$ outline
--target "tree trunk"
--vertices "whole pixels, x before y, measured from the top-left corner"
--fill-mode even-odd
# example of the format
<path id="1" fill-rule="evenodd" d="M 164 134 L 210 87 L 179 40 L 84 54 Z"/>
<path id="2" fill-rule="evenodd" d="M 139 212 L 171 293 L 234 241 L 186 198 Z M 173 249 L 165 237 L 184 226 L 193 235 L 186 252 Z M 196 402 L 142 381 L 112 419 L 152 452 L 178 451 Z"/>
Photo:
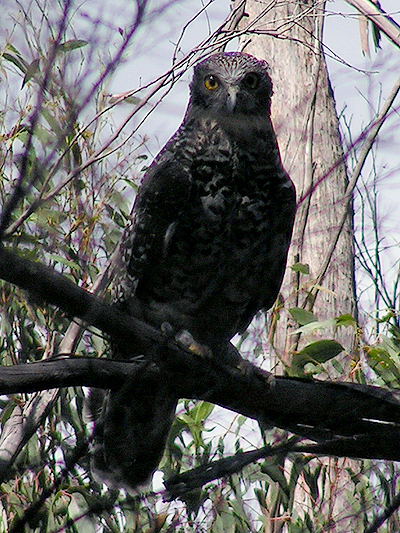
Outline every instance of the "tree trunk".
<path id="1" fill-rule="evenodd" d="M 319 321 L 331 319 L 348 313 L 356 318 L 356 307 L 354 283 L 353 215 L 349 209 L 345 193 L 348 181 L 334 100 L 321 45 L 324 16 L 324 5 L 316 0 L 284 2 L 262 2 L 247 0 L 245 10 L 248 16 L 242 19 L 239 28 L 251 30 L 241 37 L 241 50 L 269 62 L 274 91 L 272 106 L 272 118 L 284 165 L 296 186 L 298 205 L 294 234 L 288 260 L 289 267 L 297 263 L 309 265 L 309 275 L 296 272 L 288 268 L 281 291 L 284 302 L 272 339 L 274 350 L 282 371 L 289 366 L 294 351 L 318 338 L 335 338 L 351 353 L 355 337 L 353 328 L 325 329 L 316 334 L 299 336 L 293 333 L 297 327 L 287 310 L 293 307 L 303 307 L 313 312 Z M 298 502 L 296 510 L 301 515 L 302 502 L 306 509 L 314 508 L 332 532 L 358 530 L 358 518 L 352 515 L 344 496 L 350 478 L 346 471 L 347 467 L 359 472 L 359 464 L 354 461 L 326 461 L 327 475 L 320 492 L 325 494 L 324 501 L 311 501 L 306 485 L 298 484 L 294 500 Z M 270 532 L 283 531 L 285 527 L 276 514 L 270 525 Z M 339 228 L 344 210 L 348 211 L 343 228 Z M 351 357 L 346 355 L 342 357 L 342 363 L 350 363 Z M 332 254 L 330 252 L 337 236 L 337 242 Z M 340 527 L 334 524 L 340 517 Z"/>
<path id="2" fill-rule="evenodd" d="M 248 16 L 242 20 L 242 29 L 248 26 L 253 32 L 243 36 L 241 42 L 243 51 L 264 59 L 269 63 L 274 87 L 274 95 L 272 103 L 272 117 L 284 165 L 297 188 L 298 208 L 293 239 L 288 261 L 289 267 L 296 263 L 307 264 L 309 268 L 309 275 L 301 274 L 289 268 L 282 287 L 282 295 L 285 301 L 285 311 L 281 312 L 273 340 L 275 351 L 283 364 L 290 364 L 291 353 L 299 347 L 315 339 L 309 336 L 299 339 L 292 331 L 299 326 L 293 323 L 287 310 L 293 307 L 304 307 L 313 311 L 319 321 L 331 319 L 348 313 L 355 317 L 354 265 L 352 210 L 348 212 L 344 226 L 340 231 L 339 222 L 347 205 L 345 194 L 348 181 L 334 100 L 321 45 L 324 14 L 324 7 L 318 1 L 265 3 L 248 0 L 245 9 Z M 334 337 L 350 352 L 353 348 L 354 332 L 351 328 L 341 328 L 338 332 L 324 330 L 319 336 Z M 339 231 L 340 235 L 326 270 L 322 275 L 332 242 Z"/>

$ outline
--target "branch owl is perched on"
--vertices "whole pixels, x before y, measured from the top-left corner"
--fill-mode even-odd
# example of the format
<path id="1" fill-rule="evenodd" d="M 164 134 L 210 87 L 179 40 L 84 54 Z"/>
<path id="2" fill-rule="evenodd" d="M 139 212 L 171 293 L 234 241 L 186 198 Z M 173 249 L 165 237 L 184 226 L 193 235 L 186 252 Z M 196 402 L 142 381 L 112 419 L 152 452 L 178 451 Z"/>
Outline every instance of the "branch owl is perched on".
<path id="1" fill-rule="evenodd" d="M 270 118 L 270 102 L 272 86 L 265 62 L 242 53 L 219 53 L 204 60 L 195 67 L 189 104 L 182 124 L 148 169 L 136 199 L 131 223 L 125 230 L 121 245 L 121 263 L 117 278 L 117 304 L 119 308 L 159 328 L 164 323 L 170 324 L 176 334 L 188 330 L 197 343 L 211 348 L 212 356 L 234 365 L 239 356 L 229 341 L 236 333 L 244 331 L 258 310 L 270 308 L 277 297 L 284 272 L 295 212 L 295 191 L 292 183 L 282 166 Z M 176 400 L 168 392 L 168 383 L 143 383 L 106 394 L 96 431 L 93 468 L 109 485 L 131 488 L 147 480 L 160 460 L 176 407 Z M 113 358 L 129 358 L 146 352 L 146 346 L 123 347 L 115 344 Z"/>

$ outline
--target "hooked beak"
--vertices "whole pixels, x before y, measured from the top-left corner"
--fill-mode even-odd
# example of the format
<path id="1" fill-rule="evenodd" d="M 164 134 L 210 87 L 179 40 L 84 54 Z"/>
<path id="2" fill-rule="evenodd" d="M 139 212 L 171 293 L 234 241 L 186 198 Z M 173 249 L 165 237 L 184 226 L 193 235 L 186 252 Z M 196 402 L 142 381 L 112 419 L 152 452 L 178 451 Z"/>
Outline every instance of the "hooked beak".
<path id="1" fill-rule="evenodd" d="M 229 86 L 228 88 L 228 92 L 227 107 L 229 112 L 233 112 L 235 110 L 236 104 L 237 99 L 238 87 L 234 86 Z"/>

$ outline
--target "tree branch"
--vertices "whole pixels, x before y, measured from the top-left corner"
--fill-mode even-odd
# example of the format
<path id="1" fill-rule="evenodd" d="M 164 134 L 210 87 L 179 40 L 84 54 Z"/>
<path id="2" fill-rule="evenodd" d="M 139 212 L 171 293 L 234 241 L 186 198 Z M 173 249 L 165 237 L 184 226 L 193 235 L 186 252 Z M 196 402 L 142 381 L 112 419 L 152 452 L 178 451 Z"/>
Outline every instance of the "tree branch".
<path id="1" fill-rule="evenodd" d="M 87 324 L 96 327 L 106 334 L 116 336 L 119 340 L 132 342 L 132 334 L 156 346 L 165 339 L 162 333 L 134 318 L 119 312 L 101 299 L 81 288 L 65 277 L 48 267 L 17 256 L 0 245 L 0 278 L 15 285 L 29 292 L 29 294 L 39 301 L 58 306 L 63 311 L 72 318 L 77 317 Z"/>
<path id="2" fill-rule="evenodd" d="M 119 388 L 128 378 L 133 385 L 145 378 L 165 380 L 169 385 L 171 394 L 179 398 L 202 399 L 258 420 L 263 425 L 277 426 L 317 442 L 315 453 L 377 459 L 400 460 L 400 451 L 397 444 L 400 437 L 400 408 L 399 393 L 365 385 L 280 377 L 273 377 L 244 360 L 236 367 L 224 365 L 213 359 L 194 354 L 176 341 L 174 337 L 169 338 L 145 323 L 119 312 L 95 296 L 88 293 L 48 267 L 20 258 L 0 247 L 0 277 L 29 291 L 34 296 L 56 305 L 72 316 L 76 316 L 120 341 L 133 345 L 139 337 L 144 338 L 154 346 L 150 359 L 142 363 L 78 357 L 58 358 L 41 362 L 0 368 L 0 394 L 32 391 L 77 385 L 106 388 Z"/>
<path id="3" fill-rule="evenodd" d="M 356 9 L 374 23 L 390 40 L 400 48 L 400 26 L 378 5 L 369 0 L 346 0 L 348 4 L 352 5 Z"/>
<path id="4" fill-rule="evenodd" d="M 205 400 L 258 420 L 261 424 L 277 426 L 318 442 L 314 452 L 319 454 L 400 460 L 400 451 L 395 443 L 400 436 L 400 404 L 397 393 L 370 386 L 348 383 L 339 383 L 284 377 L 272 377 L 256 367 L 247 363 L 244 372 L 242 367 L 236 368 L 220 364 L 212 359 L 199 356 L 187 351 L 170 339 L 159 352 L 159 361 L 142 363 L 80 357 L 60 358 L 46 361 L 0 368 L 0 394 L 10 394 L 18 392 L 32 392 L 47 389 L 70 386 L 84 386 L 117 389 L 128 379 L 133 384 L 144 379 L 156 380 L 163 379 L 170 383 L 170 393 L 178 398 L 191 398 Z"/>

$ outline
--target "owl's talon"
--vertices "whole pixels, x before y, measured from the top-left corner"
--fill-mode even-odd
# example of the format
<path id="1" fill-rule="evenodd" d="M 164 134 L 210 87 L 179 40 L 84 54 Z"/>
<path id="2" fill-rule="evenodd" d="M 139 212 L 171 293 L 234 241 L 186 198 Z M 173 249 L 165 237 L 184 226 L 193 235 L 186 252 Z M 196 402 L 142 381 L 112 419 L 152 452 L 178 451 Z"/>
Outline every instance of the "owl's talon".
<path id="1" fill-rule="evenodd" d="M 175 337 L 176 341 L 183 345 L 183 346 L 194 354 L 202 357 L 206 357 L 211 355 L 211 351 L 208 347 L 197 342 L 193 337 L 190 332 L 186 330 L 181 330 Z"/>
<path id="2" fill-rule="evenodd" d="M 174 336 L 174 330 L 172 326 L 169 322 L 163 322 L 160 328 L 162 333 L 165 337 L 170 338 Z"/>
<path id="3" fill-rule="evenodd" d="M 250 361 L 243 359 L 238 363 L 237 367 L 241 372 L 244 375 L 248 377 L 255 373 L 255 368 L 254 366 Z"/>

